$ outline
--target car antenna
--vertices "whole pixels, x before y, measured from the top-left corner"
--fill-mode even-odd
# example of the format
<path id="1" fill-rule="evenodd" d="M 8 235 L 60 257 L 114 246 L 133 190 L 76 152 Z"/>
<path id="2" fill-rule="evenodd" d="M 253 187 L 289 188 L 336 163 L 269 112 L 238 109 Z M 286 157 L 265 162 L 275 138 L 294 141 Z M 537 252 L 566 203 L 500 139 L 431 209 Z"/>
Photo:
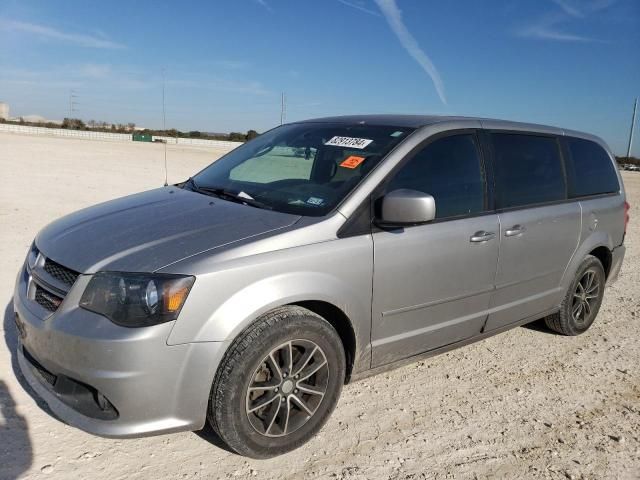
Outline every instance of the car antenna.
<path id="1" fill-rule="evenodd" d="M 163 126 L 163 135 L 167 136 L 166 135 L 166 120 L 165 97 L 165 69 L 163 66 L 162 71 L 162 104 Z M 168 179 L 167 156 L 167 138 L 165 138 L 163 142 L 164 144 L 164 170 L 165 176 L 164 187 L 168 186 Z"/>

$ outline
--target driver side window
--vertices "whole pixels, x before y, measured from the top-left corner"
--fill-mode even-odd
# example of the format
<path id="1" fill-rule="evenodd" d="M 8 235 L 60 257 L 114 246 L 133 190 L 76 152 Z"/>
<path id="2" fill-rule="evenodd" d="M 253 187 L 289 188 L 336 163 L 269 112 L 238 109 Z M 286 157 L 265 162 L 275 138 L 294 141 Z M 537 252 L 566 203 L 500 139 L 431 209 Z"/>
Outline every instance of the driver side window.
<path id="1" fill-rule="evenodd" d="M 235 181 L 265 184 L 281 180 L 296 179 L 300 179 L 309 180 L 316 152 L 314 148 L 308 149 L 283 146 L 277 146 L 267 153 L 263 155 L 249 159 L 241 164 L 230 170 L 229 178 Z"/>
<path id="2" fill-rule="evenodd" d="M 485 211 L 485 189 L 480 156 L 473 134 L 461 134 L 448 136 L 434 141 L 415 154 L 401 169 L 387 186 L 387 192 L 399 189 L 410 189 L 433 195 L 436 205 L 436 218 L 456 217 Z"/>

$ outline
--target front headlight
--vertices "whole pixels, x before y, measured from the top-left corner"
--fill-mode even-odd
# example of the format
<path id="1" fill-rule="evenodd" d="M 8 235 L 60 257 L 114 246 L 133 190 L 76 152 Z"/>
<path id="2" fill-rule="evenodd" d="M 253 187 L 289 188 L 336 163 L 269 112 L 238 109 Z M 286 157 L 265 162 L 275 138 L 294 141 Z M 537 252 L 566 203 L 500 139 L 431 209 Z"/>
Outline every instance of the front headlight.
<path id="1" fill-rule="evenodd" d="M 157 274 L 147 274 L 108 272 L 99 272 L 91 278 L 80 300 L 80 306 L 85 309 L 102 315 L 119 325 L 127 327 L 141 327 L 154 325 L 176 319 L 195 280 L 192 276 Z"/>

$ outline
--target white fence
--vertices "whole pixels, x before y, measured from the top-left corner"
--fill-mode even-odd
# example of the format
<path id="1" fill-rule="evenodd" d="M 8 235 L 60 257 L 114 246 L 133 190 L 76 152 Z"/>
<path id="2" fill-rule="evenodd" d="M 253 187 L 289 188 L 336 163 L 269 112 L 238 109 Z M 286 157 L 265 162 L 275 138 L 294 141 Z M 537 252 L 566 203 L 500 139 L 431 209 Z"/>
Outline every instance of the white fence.
<path id="1" fill-rule="evenodd" d="M 132 140 L 131 134 L 112 133 L 92 131 L 87 131 L 60 129 L 53 128 L 37 127 L 23 125 L 7 124 L 0 124 L 0 132 L 6 132 L 37 135 L 48 135 L 65 137 L 80 138 L 103 140 L 128 141 Z"/>
<path id="2" fill-rule="evenodd" d="M 0 132 L 6 132 L 23 134 L 56 136 L 74 138 L 79 138 L 112 141 L 132 141 L 132 135 L 130 134 L 75 130 L 50 128 L 0 123 Z M 235 148 L 243 143 L 239 142 L 221 141 L 215 140 L 153 136 L 153 140 L 159 139 L 164 140 L 169 144 L 218 148 L 222 148 L 228 150 Z"/>
<path id="3" fill-rule="evenodd" d="M 152 136 L 153 140 L 160 139 L 165 141 L 169 144 L 185 145 L 194 146 L 201 146 L 218 147 L 228 149 L 233 149 L 237 147 L 243 143 L 239 142 L 223 141 L 202 139 L 192 138 L 187 138 L 159 136 Z"/>

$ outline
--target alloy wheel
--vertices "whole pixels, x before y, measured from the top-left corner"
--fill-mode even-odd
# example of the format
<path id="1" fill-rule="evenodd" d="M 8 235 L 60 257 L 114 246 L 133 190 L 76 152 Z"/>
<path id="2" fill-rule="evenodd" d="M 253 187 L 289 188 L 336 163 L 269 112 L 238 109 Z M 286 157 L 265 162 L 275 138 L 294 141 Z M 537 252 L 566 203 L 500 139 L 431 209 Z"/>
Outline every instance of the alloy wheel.
<path id="1" fill-rule="evenodd" d="M 571 314 L 573 319 L 577 325 L 583 325 L 588 323 L 597 304 L 601 287 L 596 270 L 588 269 L 581 277 L 576 286 L 573 296 L 573 300 L 571 310 Z"/>
<path id="2" fill-rule="evenodd" d="M 254 373 L 246 393 L 246 413 L 252 426 L 259 434 L 269 437 L 279 437 L 287 435 L 299 429 L 314 415 L 327 391 L 329 375 L 329 367 L 325 354 L 319 346 L 310 340 L 298 339 L 286 342 L 273 349 L 264 358 Z"/>

